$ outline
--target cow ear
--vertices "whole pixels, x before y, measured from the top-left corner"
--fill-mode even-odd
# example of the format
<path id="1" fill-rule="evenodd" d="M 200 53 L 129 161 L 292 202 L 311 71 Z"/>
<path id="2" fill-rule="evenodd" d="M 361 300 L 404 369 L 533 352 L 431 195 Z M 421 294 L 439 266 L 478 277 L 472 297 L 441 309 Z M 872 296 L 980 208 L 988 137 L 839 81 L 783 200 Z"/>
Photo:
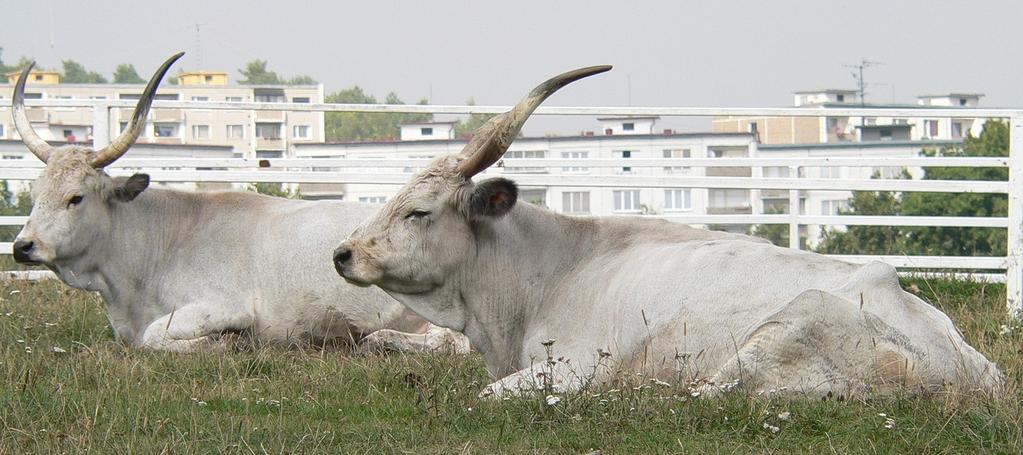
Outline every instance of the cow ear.
<path id="1" fill-rule="evenodd" d="M 117 201 L 124 202 L 130 202 L 140 194 L 148 187 L 150 180 L 149 174 L 137 173 L 127 177 L 118 177 L 113 179 L 113 185 L 112 198 Z"/>
<path id="2" fill-rule="evenodd" d="M 473 217 L 500 217 L 507 213 L 516 203 L 518 190 L 515 182 L 502 178 L 495 178 L 481 182 L 475 186 L 468 200 L 467 214 Z"/>

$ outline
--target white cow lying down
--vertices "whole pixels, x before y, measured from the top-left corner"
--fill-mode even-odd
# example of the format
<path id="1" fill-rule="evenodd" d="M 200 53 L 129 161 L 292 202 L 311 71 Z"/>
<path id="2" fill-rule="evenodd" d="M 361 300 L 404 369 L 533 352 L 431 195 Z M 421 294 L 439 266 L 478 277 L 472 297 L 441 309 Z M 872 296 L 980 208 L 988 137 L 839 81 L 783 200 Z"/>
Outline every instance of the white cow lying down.
<path id="1" fill-rule="evenodd" d="M 542 342 L 554 338 L 553 355 L 570 359 L 553 367 L 553 381 L 564 390 L 576 390 L 592 379 L 606 379 L 607 369 L 597 367 L 601 350 L 629 371 L 645 372 L 666 381 L 675 380 L 679 359 L 694 376 L 720 384 L 739 382 L 752 390 L 781 389 L 815 395 L 831 393 L 865 395 L 903 390 L 911 392 L 938 390 L 950 386 L 995 391 L 1003 381 L 996 366 L 966 343 L 946 314 L 900 288 L 894 268 L 881 263 L 857 266 L 813 253 L 776 247 L 750 237 L 691 228 L 655 220 L 564 216 L 530 204 L 516 204 L 517 186 L 504 178 L 473 183 L 470 178 L 498 160 L 535 107 L 554 91 L 576 79 L 610 69 L 597 66 L 566 73 L 540 85 L 514 109 L 483 126 L 461 153 L 439 157 L 334 251 L 338 272 L 351 283 L 379 286 L 433 323 L 464 332 L 484 357 L 489 372 L 499 379 L 484 392 L 501 395 L 535 387 L 547 356 Z"/>
<path id="2" fill-rule="evenodd" d="M 403 339 L 405 348 L 449 348 L 464 352 L 469 348 L 463 336 L 431 325 L 378 290 L 362 289 L 338 281 L 330 263 L 329 252 L 356 224 L 377 210 L 366 204 L 297 201 L 246 193 L 197 193 L 148 188 L 149 178 L 144 174 L 112 179 L 101 169 L 123 155 L 139 136 L 159 80 L 180 54 L 168 59 L 151 80 L 137 106 L 130 126 L 108 147 L 98 152 L 76 146 L 54 148 L 39 138 L 31 128 L 24 109 L 24 84 L 31 66 L 24 69 L 16 87 L 13 106 L 14 123 L 28 148 L 48 165 L 32 187 L 34 204 L 29 220 L 13 245 L 16 261 L 45 265 L 71 286 L 100 293 L 106 302 L 109 319 L 118 339 L 134 345 L 180 352 L 202 346 L 225 332 L 246 332 L 257 342 L 283 344 L 358 340 L 367 334 L 385 328 L 418 334 L 385 333 L 384 339 Z"/>

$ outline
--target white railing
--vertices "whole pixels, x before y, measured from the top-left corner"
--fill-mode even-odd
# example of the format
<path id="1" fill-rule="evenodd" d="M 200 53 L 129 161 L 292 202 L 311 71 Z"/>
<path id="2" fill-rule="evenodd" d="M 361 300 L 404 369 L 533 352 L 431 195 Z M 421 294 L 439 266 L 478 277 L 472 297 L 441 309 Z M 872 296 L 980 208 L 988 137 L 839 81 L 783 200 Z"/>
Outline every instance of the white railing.
<path id="1" fill-rule="evenodd" d="M 750 215 L 649 215 L 687 224 L 788 224 L 790 247 L 799 249 L 799 227 L 803 225 L 929 226 L 1007 228 L 1008 251 L 1005 257 L 948 257 L 838 255 L 852 262 L 882 260 L 897 267 L 919 269 L 1004 270 L 1009 308 L 1018 312 L 1023 306 L 1023 110 L 940 108 L 914 109 L 827 108 L 745 108 L 561 107 L 541 106 L 534 115 L 612 115 L 797 117 L 852 116 L 959 118 L 1006 118 L 1010 128 L 1010 158 L 961 158 L 939 157 L 890 158 L 701 158 L 629 159 L 629 167 L 788 167 L 792 176 L 805 167 L 1000 167 L 1009 169 L 1009 181 L 954 181 L 883 179 L 837 179 L 691 176 L 685 175 L 562 175 L 507 173 L 502 176 L 527 186 L 617 188 L 708 188 L 788 190 L 790 207 L 799 207 L 800 191 L 822 190 L 972 193 L 1008 194 L 1008 217 L 880 216 L 811 216 L 797 213 Z M 121 175 L 142 168 L 156 181 L 170 182 L 404 184 L 410 175 L 400 169 L 426 165 L 428 160 L 347 159 L 133 159 L 126 157 L 107 169 L 113 175 Z M 224 110 L 388 112 L 450 114 L 506 112 L 508 106 L 365 105 L 156 101 L 153 108 Z M 98 100 L 28 100 L 28 106 L 65 107 L 88 107 L 93 109 L 94 148 L 107 145 L 112 108 L 133 108 L 134 101 Z M 623 166 L 620 160 L 594 159 L 506 159 L 507 166 L 541 168 L 575 167 L 606 168 Z M 32 180 L 40 173 L 43 165 L 33 160 L 0 160 L 0 180 Z M 0 225 L 22 225 L 27 217 L 0 217 Z M 357 172 L 360 168 L 396 169 L 385 173 Z M 10 254 L 11 243 L 0 243 L 0 254 Z M 340 169 L 336 172 L 312 172 L 312 167 Z M 490 169 L 487 173 L 500 174 L 501 169 Z M 171 167 L 181 170 L 162 170 Z"/>

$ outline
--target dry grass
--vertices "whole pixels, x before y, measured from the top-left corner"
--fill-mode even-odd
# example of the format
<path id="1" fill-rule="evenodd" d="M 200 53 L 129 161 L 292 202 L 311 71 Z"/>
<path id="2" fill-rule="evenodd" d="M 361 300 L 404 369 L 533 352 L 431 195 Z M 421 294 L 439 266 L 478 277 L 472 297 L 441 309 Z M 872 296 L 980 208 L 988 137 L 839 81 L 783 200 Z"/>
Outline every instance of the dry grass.
<path id="1" fill-rule="evenodd" d="M 265 349 L 180 355 L 133 350 L 113 342 L 99 298 L 56 283 L 6 283 L 0 294 L 0 453 L 54 452 L 149 453 L 217 452 L 221 453 L 408 452 L 422 453 L 497 452 L 578 453 L 600 448 L 606 453 L 715 452 L 856 452 L 1023 453 L 1023 396 L 1016 385 L 1023 376 L 1023 329 L 1005 319 L 1003 286 L 931 280 L 906 284 L 948 312 L 974 346 L 999 363 L 1012 385 L 1008 398 L 950 395 L 925 398 L 896 398 L 871 402 L 813 401 L 733 393 L 712 400 L 693 396 L 684 384 L 663 385 L 624 374 L 617 383 L 583 394 L 560 396 L 553 405 L 544 396 L 508 401 L 480 401 L 475 394 L 489 381 L 479 358 L 442 355 L 372 355 L 347 352 Z"/>

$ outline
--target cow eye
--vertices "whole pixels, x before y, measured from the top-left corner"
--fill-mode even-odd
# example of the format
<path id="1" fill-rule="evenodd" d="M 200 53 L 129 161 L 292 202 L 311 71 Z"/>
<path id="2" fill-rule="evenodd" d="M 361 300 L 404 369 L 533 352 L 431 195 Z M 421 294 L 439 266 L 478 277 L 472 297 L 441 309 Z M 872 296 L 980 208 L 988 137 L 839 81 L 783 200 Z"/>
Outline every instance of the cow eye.
<path id="1" fill-rule="evenodd" d="M 68 200 L 67 207 L 69 208 L 76 205 L 80 204 L 83 200 L 83 196 L 81 195 L 74 195 Z"/>
<path id="2" fill-rule="evenodd" d="M 406 215 L 405 219 L 415 220 L 424 218 L 428 216 L 431 212 L 424 210 L 417 210 L 412 211 Z"/>

